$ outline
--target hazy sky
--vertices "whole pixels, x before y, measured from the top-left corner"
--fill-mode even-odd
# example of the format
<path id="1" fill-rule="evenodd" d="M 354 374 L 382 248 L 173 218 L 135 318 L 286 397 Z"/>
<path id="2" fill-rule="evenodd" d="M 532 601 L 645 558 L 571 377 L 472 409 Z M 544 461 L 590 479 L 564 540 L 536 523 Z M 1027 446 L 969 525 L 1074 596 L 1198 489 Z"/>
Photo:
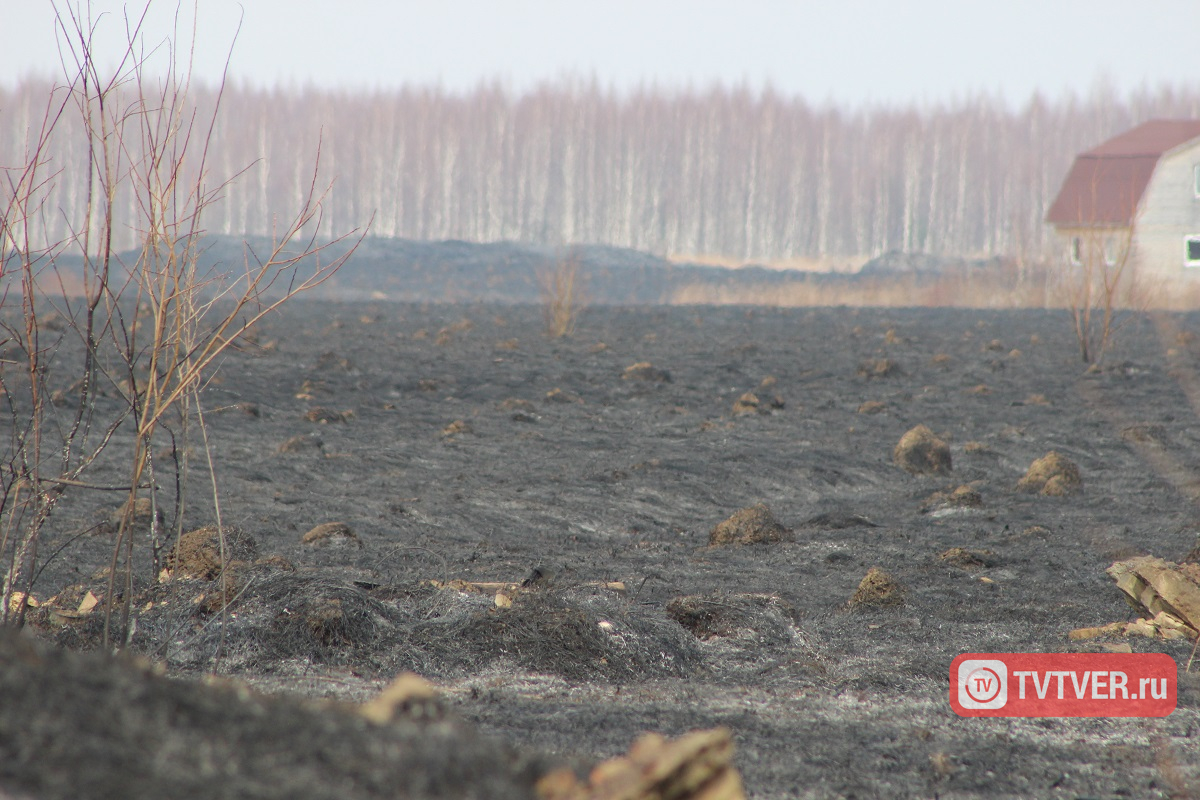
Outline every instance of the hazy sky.
<path id="1" fill-rule="evenodd" d="M 542 0 L 201 0 L 195 72 L 206 80 L 218 75 L 242 14 L 242 28 L 232 54 L 231 74 L 261 84 L 291 83 L 368 88 L 437 83 L 449 89 L 470 89 L 482 80 L 499 79 L 518 90 L 566 75 L 596 77 L 601 84 L 626 88 L 648 83 L 674 87 L 745 83 L 757 88 L 769 82 L 780 92 L 846 105 L 951 101 L 978 91 L 998 92 L 1019 105 L 1037 89 L 1053 98 L 1070 89 L 1084 94 L 1104 78 L 1123 91 L 1148 83 L 1200 84 L 1200 60 L 1193 57 L 1191 37 L 1200 29 L 1200 0 L 835 0 L 784 2 L 780 0 Z M 60 75 L 51 0 L 0 0 L 0 85 L 29 72 Z M 157 0 L 149 41 L 161 41 L 169 32 L 177 4 Z M 101 28 L 118 36 L 123 32 L 122 7 L 141 10 L 144 0 L 125 3 L 96 0 L 92 8 L 116 11 Z M 187 1 L 182 14 L 190 19 L 193 5 Z"/>

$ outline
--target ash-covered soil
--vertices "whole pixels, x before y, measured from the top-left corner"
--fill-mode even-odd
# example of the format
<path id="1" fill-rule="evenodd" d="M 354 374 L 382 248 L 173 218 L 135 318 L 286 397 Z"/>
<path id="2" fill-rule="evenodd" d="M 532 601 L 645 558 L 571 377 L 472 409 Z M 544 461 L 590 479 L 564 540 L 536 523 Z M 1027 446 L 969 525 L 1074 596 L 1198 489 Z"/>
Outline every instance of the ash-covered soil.
<path id="1" fill-rule="evenodd" d="M 726 726 L 734 732 L 738 765 L 751 797 L 1179 797 L 1200 793 L 1200 676 L 1184 673 L 1192 643 L 1147 638 L 1069 641 L 1069 630 L 1134 618 L 1105 570 L 1116 560 L 1147 553 L 1175 561 L 1197 557 L 1200 415 L 1195 317 L 1130 320 L 1102 370 L 1085 373 L 1065 312 L 715 308 L 590 308 L 570 339 L 548 340 L 537 307 L 300 302 L 260 326 L 252 345 L 229 355 L 205 394 L 224 525 L 240 531 L 229 579 L 178 569 L 170 582 L 154 583 L 141 533 L 130 647 L 184 676 L 215 669 L 266 689 L 361 701 L 408 668 L 436 682 L 456 714 L 485 733 L 581 767 L 623 751 L 638 734 Z M 1179 708 L 1165 719 L 963 719 L 949 708 L 949 664 L 958 653 L 1094 650 L 1128 643 L 1135 652 L 1166 652 L 1180 664 Z M 109 563 L 113 536 L 101 522 L 117 501 L 102 492 L 66 493 L 41 552 L 54 555 L 34 590 L 41 597 L 108 587 L 93 575 Z M 950 445 L 951 471 L 917 476 L 894 464 L 893 447 L 919 423 Z M 1057 497 L 1017 491 L 1027 467 L 1052 450 L 1077 464 L 1083 488 Z M 711 530 L 736 512 L 760 503 L 781 526 L 765 543 L 709 546 Z M 38 634 L 72 648 L 93 649 L 103 634 L 99 613 L 64 620 L 43 609 L 30 617 Z M 847 604 L 872 566 L 882 569 L 903 587 L 879 606 Z M 217 522 L 197 458 L 186 508 L 187 531 Z M 17 767 L 0 767 L 15 790 L 50 790 Z M 93 480 L 116 482 L 121 433 Z M 13 737 L 17 722 L 0 712 L 0 739 Z"/>

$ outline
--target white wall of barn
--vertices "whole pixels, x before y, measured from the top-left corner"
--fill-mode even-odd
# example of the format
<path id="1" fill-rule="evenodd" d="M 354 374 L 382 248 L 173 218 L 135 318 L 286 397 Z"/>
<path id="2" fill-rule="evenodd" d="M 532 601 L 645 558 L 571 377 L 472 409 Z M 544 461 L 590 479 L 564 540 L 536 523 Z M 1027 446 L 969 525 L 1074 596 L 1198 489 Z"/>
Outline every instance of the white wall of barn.
<path id="1" fill-rule="evenodd" d="M 1200 259 L 1188 265 L 1186 240 L 1193 236 L 1200 242 L 1200 198 L 1197 191 L 1197 169 L 1200 165 L 1200 140 L 1196 140 L 1165 154 L 1159 162 L 1143 196 L 1136 228 L 1135 250 L 1138 268 L 1142 274 L 1167 279 L 1189 278 L 1200 282 Z"/>

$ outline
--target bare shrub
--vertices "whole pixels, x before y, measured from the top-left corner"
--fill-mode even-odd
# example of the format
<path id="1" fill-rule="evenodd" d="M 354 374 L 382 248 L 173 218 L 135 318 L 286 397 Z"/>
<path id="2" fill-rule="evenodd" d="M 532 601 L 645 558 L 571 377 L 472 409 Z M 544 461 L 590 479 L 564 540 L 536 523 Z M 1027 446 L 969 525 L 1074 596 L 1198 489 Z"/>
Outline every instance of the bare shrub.
<path id="1" fill-rule="evenodd" d="M 539 279 L 543 300 L 547 335 L 552 338 L 561 338 L 569 336 L 573 333 L 580 314 L 585 304 L 584 283 L 579 255 L 574 249 L 562 256 L 548 268 L 540 272 Z"/>
<path id="2" fill-rule="evenodd" d="M 23 624 L 24 603 L 13 609 L 7 601 L 16 591 L 30 592 L 39 571 L 39 542 L 46 521 L 66 490 L 114 491 L 127 497 L 116 530 L 105 602 L 105 642 L 116 596 L 132 597 L 135 511 L 149 504 L 151 562 L 157 576 L 172 534 L 182 534 L 190 439 L 198 438 L 219 531 L 221 512 L 200 394 L 222 355 L 284 302 L 328 280 L 362 239 L 343 237 L 325 245 L 316 242 L 326 192 L 319 183 L 320 150 L 294 216 L 280 221 L 267 248 L 244 247 L 242 263 L 209 268 L 202 262 L 204 219 L 237 175 L 214 180 L 208 156 L 220 110 L 220 90 L 214 108 L 204 113 L 191 102 L 188 55 L 196 45 L 176 37 L 155 48 L 144 30 L 151 0 L 139 12 L 125 12 L 125 43 L 110 74 L 111 55 L 91 50 L 99 27 L 88 6 L 59 8 L 57 21 L 67 74 L 51 93 L 39 126 L 31 129 L 24 163 L 0 168 L 0 323 L 10 369 L 0 373 L 0 392 L 12 429 L 0 458 L 0 558 L 3 565 L 0 622 Z M 121 484 L 103 485 L 86 480 L 100 453 L 117 441 L 130 442 Z M 55 160 L 65 153 L 85 160 L 83 186 L 68 181 Z M 51 388 L 79 375 L 67 412 L 56 406 Z M 133 231 L 139 244 L 131 256 L 118 251 L 113 242 Z M 68 219 L 70 234 L 62 239 L 49 236 L 51 217 Z M 122 605 L 117 639 L 124 642 L 130 631 L 128 599 Z M 118 398 L 116 411 L 101 412 L 94 400 L 101 395 Z M 170 440 L 168 463 L 162 465 L 155 446 Z M 165 526 L 163 509 L 173 510 Z M 115 439 L 118 429 L 133 434 Z"/>
<path id="3" fill-rule="evenodd" d="M 1119 328 L 1138 312 L 1143 312 L 1150 304 L 1150 287 L 1139 285 L 1134 262 L 1135 231 L 1140 218 L 1140 211 L 1135 211 L 1127 224 L 1108 223 L 1094 218 L 1080 219 L 1068 233 L 1070 243 L 1061 268 L 1061 291 L 1070 313 L 1081 359 L 1086 365 L 1100 364 L 1112 346 Z M 1096 178 L 1091 188 L 1093 196 L 1090 208 L 1099 208 L 1095 195 L 1101 191 Z M 1137 193 L 1131 185 L 1127 190 L 1128 197 L 1136 197 Z M 1122 318 L 1120 313 L 1123 309 L 1134 312 Z"/>

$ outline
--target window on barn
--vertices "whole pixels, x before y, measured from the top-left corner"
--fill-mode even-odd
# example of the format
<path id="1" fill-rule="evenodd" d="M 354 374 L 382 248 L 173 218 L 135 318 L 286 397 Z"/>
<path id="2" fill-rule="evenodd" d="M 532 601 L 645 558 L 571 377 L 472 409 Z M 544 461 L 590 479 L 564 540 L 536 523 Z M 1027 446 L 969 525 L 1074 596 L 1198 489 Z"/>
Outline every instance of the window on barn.
<path id="1" fill-rule="evenodd" d="M 1186 237 L 1185 242 L 1185 265 L 1189 267 L 1200 267 L 1200 235 Z"/>
<path id="2" fill-rule="evenodd" d="M 1118 241 L 1116 236 L 1106 236 L 1104 243 L 1104 261 L 1107 266 L 1116 266 L 1118 262 Z"/>
<path id="3" fill-rule="evenodd" d="M 1081 237 L 1077 236 L 1071 238 L 1070 247 L 1070 260 L 1072 265 L 1081 266 L 1083 262 L 1083 243 Z"/>

